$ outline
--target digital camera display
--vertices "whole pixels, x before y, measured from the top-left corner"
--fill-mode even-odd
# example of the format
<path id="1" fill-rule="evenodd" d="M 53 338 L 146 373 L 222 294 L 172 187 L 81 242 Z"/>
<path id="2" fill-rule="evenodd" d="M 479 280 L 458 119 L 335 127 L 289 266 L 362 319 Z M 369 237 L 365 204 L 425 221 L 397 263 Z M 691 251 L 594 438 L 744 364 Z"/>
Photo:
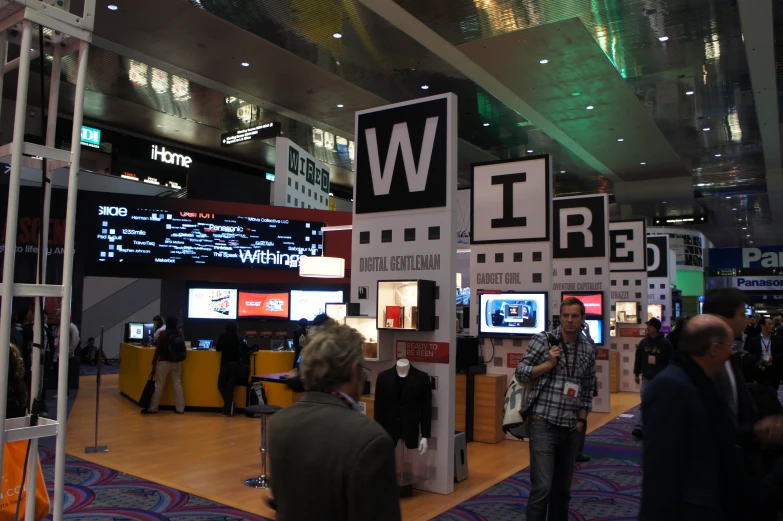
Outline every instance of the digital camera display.
<path id="1" fill-rule="evenodd" d="M 479 331 L 481 336 L 532 336 L 546 329 L 547 294 L 542 292 L 539 293 L 519 293 L 485 294 L 480 295 L 479 318 Z"/>

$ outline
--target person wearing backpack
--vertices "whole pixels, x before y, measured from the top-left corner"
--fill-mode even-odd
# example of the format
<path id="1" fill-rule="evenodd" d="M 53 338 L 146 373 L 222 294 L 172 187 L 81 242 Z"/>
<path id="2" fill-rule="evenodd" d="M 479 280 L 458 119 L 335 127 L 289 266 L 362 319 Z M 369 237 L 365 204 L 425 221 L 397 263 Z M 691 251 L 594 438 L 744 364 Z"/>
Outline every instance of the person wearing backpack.
<path id="1" fill-rule="evenodd" d="M 149 408 L 140 410 L 142 414 L 156 414 L 162 394 L 169 376 L 171 376 L 174 393 L 175 409 L 178 414 L 184 414 L 185 402 L 182 384 L 182 362 L 185 358 L 187 352 L 184 339 L 178 329 L 178 321 L 176 317 L 171 317 L 166 320 L 166 329 L 159 334 L 152 363 L 153 371 L 155 375 L 155 390 Z"/>

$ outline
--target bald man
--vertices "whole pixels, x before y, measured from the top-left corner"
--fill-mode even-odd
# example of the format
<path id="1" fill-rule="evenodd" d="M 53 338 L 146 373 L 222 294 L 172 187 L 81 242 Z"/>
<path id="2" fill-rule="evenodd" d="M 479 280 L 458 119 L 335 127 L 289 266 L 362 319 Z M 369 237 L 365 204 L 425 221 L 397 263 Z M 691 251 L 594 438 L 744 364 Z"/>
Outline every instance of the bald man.
<path id="1" fill-rule="evenodd" d="M 679 349 L 672 361 L 656 378 L 643 398 L 642 407 L 645 417 L 651 419 L 650 427 L 645 431 L 643 461 L 643 482 L 640 521 L 676 520 L 707 521 L 765 519 L 775 511 L 783 486 L 783 464 L 777 465 L 775 472 L 762 481 L 745 474 L 730 413 L 713 383 L 713 378 L 721 372 L 732 353 L 733 332 L 723 319 L 711 315 L 700 315 L 692 319 L 684 330 Z M 768 435 L 778 427 L 779 419 L 769 418 L 757 424 L 758 434 Z"/>

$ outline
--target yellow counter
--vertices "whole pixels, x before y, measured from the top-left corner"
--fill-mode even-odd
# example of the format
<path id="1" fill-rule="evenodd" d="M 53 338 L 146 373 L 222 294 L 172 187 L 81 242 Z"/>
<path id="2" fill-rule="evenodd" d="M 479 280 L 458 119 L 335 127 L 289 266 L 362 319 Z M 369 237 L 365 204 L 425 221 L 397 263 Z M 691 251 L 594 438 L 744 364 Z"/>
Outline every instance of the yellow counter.
<path id="1" fill-rule="evenodd" d="M 182 372 L 183 388 L 187 407 L 204 408 L 222 408 L 223 401 L 217 387 L 221 354 L 215 351 L 189 350 L 183 363 Z M 131 400 L 138 402 L 151 371 L 154 348 L 125 343 L 120 345 L 119 390 Z M 276 352 L 268 351 L 260 351 L 251 356 L 251 374 L 262 374 L 286 372 L 292 368 L 295 354 L 291 351 Z M 244 408 L 246 404 L 246 387 L 238 386 L 235 391 L 235 404 L 238 409 Z M 172 385 L 167 383 L 160 405 L 165 406 L 174 406 Z M 273 404 L 271 395 L 268 400 Z"/>

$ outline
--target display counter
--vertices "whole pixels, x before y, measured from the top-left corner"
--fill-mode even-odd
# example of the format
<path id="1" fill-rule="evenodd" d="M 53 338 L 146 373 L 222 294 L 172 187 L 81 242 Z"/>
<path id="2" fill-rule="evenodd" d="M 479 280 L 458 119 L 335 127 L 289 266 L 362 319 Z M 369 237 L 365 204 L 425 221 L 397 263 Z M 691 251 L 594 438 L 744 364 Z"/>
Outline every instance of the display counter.
<path id="1" fill-rule="evenodd" d="M 187 408 L 204 408 L 215 409 L 222 408 L 223 401 L 217 387 L 220 365 L 221 353 L 211 350 L 188 350 L 186 359 L 182 363 L 182 383 Z M 133 401 L 138 402 L 151 371 L 154 348 L 121 342 L 120 349 L 119 388 L 121 393 Z M 292 351 L 260 351 L 251 355 L 250 374 L 287 372 L 293 367 L 294 355 Z M 246 406 L 246 386 L 237 386 L 235 393 L 235 407 L 240 410 Z M 174 406 L 173 389 L 168 382 L 159 405 Z"/>

